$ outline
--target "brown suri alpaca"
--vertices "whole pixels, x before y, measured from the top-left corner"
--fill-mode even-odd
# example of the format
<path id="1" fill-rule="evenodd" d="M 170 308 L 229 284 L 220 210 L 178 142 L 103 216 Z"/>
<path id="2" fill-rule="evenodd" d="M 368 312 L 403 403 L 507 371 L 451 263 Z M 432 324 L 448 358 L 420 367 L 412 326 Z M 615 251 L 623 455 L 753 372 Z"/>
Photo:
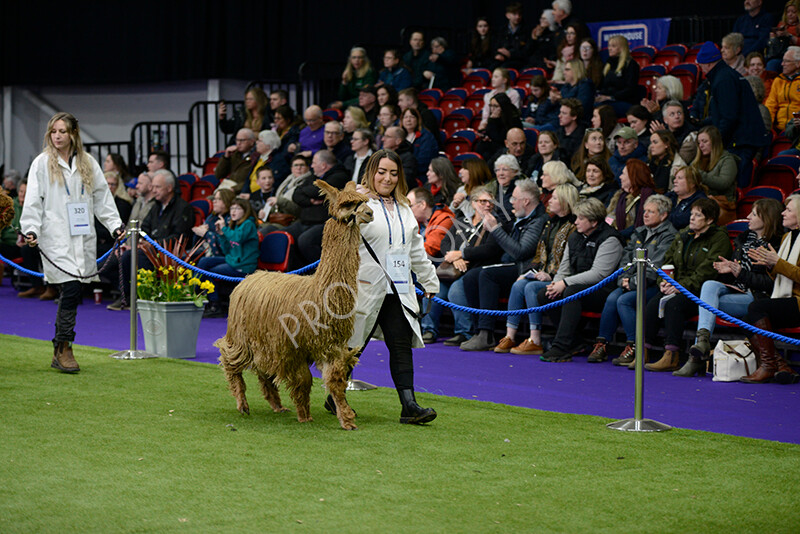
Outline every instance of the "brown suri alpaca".
<path id="1" fill-rule="evenodd" d="M 8 196 L 4 190 L 0 189 L 0 230 L 4 229 L 11 224 L 15 214 L 13 204 L 13 200 Z"/>
<path id="2" fill-rule="evenodd" d="M 334 401 L 341 427 L 347 430 L 356 429 L 354 412 L 347 403 L 345 396 L 348 372 L 356 364 L 359 348 L 349 349 L 347 345 L 353 331 L 359 265 L 360 223 L 372 222 L 373 212 L 366 204 L 368 197 L 355 191 L 355 183 L 349 182 L 342 191 L 319 179 L 316 184 L 326 197 L 332 218 L 325 223 L 323 235 L 321 261 L 314 275 L 307 276 L 261 271 L 247 276 L 231 294 L 227 334 L 213 343 L 222 352 L 219 360 L 240 413 L 249 414 L 242 372 L 249 367 L 258 375 L 263 395 L 275 412 L 284 411 L 277 387 L 278 381 L 284 383 L 295 405 L 299 422 L 312 421 L 309 405 L 313 378 L 308 367 L 313 362 L 322 372 L 323 380 Z"/>

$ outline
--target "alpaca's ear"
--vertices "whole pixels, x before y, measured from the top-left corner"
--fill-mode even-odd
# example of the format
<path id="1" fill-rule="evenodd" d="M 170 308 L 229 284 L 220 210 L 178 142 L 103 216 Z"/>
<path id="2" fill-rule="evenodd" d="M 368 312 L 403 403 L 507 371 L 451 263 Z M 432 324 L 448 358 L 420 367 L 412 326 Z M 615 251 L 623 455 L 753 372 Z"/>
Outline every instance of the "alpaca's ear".
<path id="1" fill-rule="evenodd" d="M 336 200 L 340 191 L 325 181 L 320 179 L 315 180 L 315 184 L 328 199 L 331 203 Z"/>
<path id="2" fill-rule="evenodd" d="M 344 189 L 346 191 L 355 191 L 356 189 L 356 183 L 352 181 L 348 181 L 345 186 Z"/>

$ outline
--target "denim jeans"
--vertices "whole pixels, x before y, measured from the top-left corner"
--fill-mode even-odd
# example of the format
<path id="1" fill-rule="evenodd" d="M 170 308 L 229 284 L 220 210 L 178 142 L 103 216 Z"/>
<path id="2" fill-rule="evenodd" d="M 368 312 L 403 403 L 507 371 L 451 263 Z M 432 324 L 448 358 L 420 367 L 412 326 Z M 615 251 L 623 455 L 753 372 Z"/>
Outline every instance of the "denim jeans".
<path id="1" fill-rule="evenodd" d="M 608 297 L 604 306 L 601 316 L 599 328 L 599 336 L 607 341 L 612 341 L 618 325 L 621 321 L 625 331 L 626 337 L 626 341 L 631 341 L 635 340 L 636 319 L 636 291 L 626 291 L 621 288 L 616 288 Z M 651 287 L 646 289 L 646 300 L 648 300 L 656 293 L 657 288 Z"/>
<path id="2" fill-rule="evenodd" d="M 700 295 L 700 299 L 706 303 L 737 318 L 745 318 L 749 304 L 754 300 L 751 293 L 740 293 L 732 289 L 717 281 L 710 280 L 703 283 Z M 716 321 L 716 316 L 706 309 L 699 307 L 698 329 L 706 329 L 711 333 L 713 333 Z"/>
<path id="3" fill-rule="evenodd" d="M 444 282 L 440 281 L 440 291 L 436 296 L 444 300 L 463 306 L 468 306 L 462 277 L 451 283 Z M 437 337 L 439 332 L 439 324 L 444 308 L 441 304 L 434 302 L 431 307 L 431 312 L 424 317 L 421 323 L 423 332 L 428 331 L 433 332 Z M 469 313 L 457 310 L 451 308 L 454 318 L 454 333 L 464 335 L 469 338 L 472 321 Z M 427 299 L 423 299 L 422 305 L 423 309 L 427 309 Z"/>
<path id="4" fill-rule="evenodd" d="M 515 282 L 512 286 L 509 298 L 508 307 L 509 311 L 529 308 L 538 306 L 537 294 L 540 289 L 547 286 L 550 283 L 536 280 L 529 280 L 524 278 Z M 541 325 L 541 312 L 534 312 L 529 314 L 529 321 L 531 330 L 539 329 Z M 507 317 L 506 327 L 518 329 L 520 322 L 520 315 Z"/>
<path id="5" fill-rule="evenodd" d="M 243 272 L 234 268 L 227 264 L 224 257 L 214 256 L 201 258 L 197 264 L 199 269 L 230 277 L 240 277 L 245 276 Z M 219 300 L 219 292 L 216 290 L 206 295 L 209 302 L 215 302 Z M 208 280 L 217 285 L 221 280 L 202 275 L 201 280 Z"/>

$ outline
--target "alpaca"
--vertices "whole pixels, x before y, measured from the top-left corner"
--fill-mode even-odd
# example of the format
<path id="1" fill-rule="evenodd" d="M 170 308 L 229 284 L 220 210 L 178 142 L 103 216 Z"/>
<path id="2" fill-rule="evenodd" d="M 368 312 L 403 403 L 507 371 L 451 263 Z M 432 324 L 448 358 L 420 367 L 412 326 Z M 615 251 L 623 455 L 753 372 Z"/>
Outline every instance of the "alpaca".
<path id="1" fill-rule="evenodd" d="M 341 427 L 347 430 L 356 429 L 354 412 L 345 399 L 348 373 L 356 363 L 360 348 L 349 349 L 347 343 L 353 331 L 359 265 L 360 223 L 372 222 L 372 210 L 365 204 L 369 198 L 355 191 L 355 183 L 349 182 L 342 191 L 318 179 L 316 183 L 326 198 L 332 218 L 326 222 L 323 233 L 321 261 L 314 275 L 306 276 L 262 271 L 249 275 L 234 290 L 230 299 L 230 310 L 226 335 L 213 344 L 220 349 L 220 362 L 240 413 L 249 414 L 242 372 L 249 367 L 258 375 L 263 395 L 275 412 L 287 411 L 282 405 L 277 386 L 280 381 L 284 383 L 295 405 L 299 422 L 312 421 L 309 407 L 312 376 L 308 366 L 313 362 L 322 372 L 324 382 L 334 401 Z"/>

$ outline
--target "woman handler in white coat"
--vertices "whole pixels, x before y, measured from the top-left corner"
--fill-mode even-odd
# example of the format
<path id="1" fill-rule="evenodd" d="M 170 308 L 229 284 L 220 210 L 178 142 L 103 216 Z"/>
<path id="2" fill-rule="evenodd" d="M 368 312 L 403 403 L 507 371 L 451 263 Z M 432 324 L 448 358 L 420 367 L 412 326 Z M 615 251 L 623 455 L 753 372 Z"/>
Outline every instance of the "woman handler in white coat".
<path id="1" fill-rule="evenodd" d="M 61 294 L 57 312 L 52 367 L 66 373 L 77 373 L 80 369 L 73 355 L 71 344 L 74 339 L 77 307 L 81 299 L 81 282 L 96 281 L 96 237 L 93 220 L 95 215 L 115 238 L 123 233 L 124 228 L 100 166 L 83 148 L 77 120 L 70 113 L 59 112 L 50 119 L 44 139 L 43 152 L 32 161 L 28 176 L 28 190 L 20 221 L 21 230 L 30 246 L 39 246 L 43 254 L 43 266 L 45 282 L 59 286 Z"/>
<path id="2" fill-rule="evenodd" d="M 407 200 L 407 187 L 400 158 L 392 150 L 380 150 L 373 154 L 366 163 L 359 191 L 371 197 L 368 204 L 375 215 L 372 222 L 361 225 L 361 233 L 372 252 L 362 243 L 359 249 L 361 260 L 358 276 L 358 287 L 354 331 L 349 343 L 350 347 L 363 347 L 372 336 L 383 338 L 389 351 L 390 371 L 402 405 L 400 423 L 420 424 L 432 421 L 437 415 L 433 409 L 420 407 L 415 400 L 414 391 L 412 348 L 424 348 L 418 317 L 419 307 L 411 275 L 412 269 L 429 298 L 439 291 L 439 284 L 433 264 L 427 257 L 416 220 Z"/>

